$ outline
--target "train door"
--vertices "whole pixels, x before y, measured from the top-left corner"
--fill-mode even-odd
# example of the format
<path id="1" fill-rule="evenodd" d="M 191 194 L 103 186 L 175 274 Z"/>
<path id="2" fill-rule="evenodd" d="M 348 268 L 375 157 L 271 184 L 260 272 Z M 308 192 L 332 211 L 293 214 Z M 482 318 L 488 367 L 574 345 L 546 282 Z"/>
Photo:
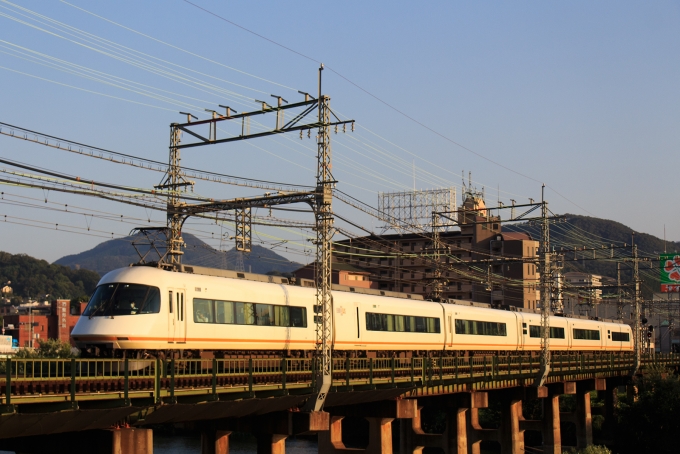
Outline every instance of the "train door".
<path id="1" fill-rule="evenodd" d="M 566 335 L 568 342 L 568 348 L 570 351 L 573 347 L 573 323 L 568 321 L 567 322 L 567 330 Z"/>
<path id="2" fill-rule="evenodd" d="M 352 318 L 356 319 L 355 320 L 355 335 L 358 342 L 361 338 L 362 331 L 361 328 L 361 321 L 360 308 L 360 304 L 354 301 L 353 306 L 353 311 L 354 313 Z"/>
<path id="3" fill-rule="evenodd" d="M 445 334 L 446 338 L 446 342 L 449 348 L 452 349 L 453 347 L 453 317 L 450 313 L 446 315 L 447 328 Z"/>
<path id="4" fill-rule="evenodd" d="M 173 343 L 186 343 L 186 310 L 185 293 L 183 289 L 170 289 L 169 292 L 169 337 L 168 342 Z"/>

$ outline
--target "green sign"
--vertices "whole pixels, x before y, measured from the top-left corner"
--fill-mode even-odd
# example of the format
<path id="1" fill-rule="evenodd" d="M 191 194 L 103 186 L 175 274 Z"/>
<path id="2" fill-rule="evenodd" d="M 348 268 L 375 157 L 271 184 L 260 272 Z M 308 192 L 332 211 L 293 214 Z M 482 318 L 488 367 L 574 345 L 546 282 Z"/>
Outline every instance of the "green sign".
<path id="1" fill-rule="evenodd" d="M 670 292 L 680 292 L 680 255 L 676 254 L 665 254 L 660 256 L 660 264 L 661 274 L 660 278 L 661 288 L 661 292 L 667 293 Z"/>

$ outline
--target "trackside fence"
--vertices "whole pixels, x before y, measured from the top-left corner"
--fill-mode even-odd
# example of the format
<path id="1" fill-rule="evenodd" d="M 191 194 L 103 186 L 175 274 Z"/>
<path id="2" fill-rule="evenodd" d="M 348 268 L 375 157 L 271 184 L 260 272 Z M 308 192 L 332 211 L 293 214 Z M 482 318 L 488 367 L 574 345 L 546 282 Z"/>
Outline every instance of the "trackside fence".
<path id="1" fill-rule="evenodd" d="M 220 395 L 231 393 L 247 396 L 269 392 L 273 395 L 307 391 L 314 386 L 318 368 L 315 360 L 307 358 L 259 358 L 147 360 L 127 359 L 14 359 L 8 358 L 0 363 L 0 408 L 12 409 L 12 402 L 25 403 L 45 401 L 56 397 L 74 403 L 79 400 L 118 399 L 127 404 L 134 398 L 151 398 L 156 403 L 167 400 L 171 402 L 181 395 L 206 395 L 207 400 L 218 400 Z M 334 358 L 332 366 L 333 382 L 336 391 L 382 387 L 416 387 L 475 382 L 491 382 L 535 377 L 539 370 L 540 362 L 537 356 L 502 356 L 379 358 Z M 611 353 L 591 355 L 552 355 L 550 376 L 563 376 L 588 373 L 603 376 L 621 375 L 634 367 L 634 355 Z M 676 354 L 643 355 L 642 368 L 670 368 L 680 366 L 680 355 Z"/>

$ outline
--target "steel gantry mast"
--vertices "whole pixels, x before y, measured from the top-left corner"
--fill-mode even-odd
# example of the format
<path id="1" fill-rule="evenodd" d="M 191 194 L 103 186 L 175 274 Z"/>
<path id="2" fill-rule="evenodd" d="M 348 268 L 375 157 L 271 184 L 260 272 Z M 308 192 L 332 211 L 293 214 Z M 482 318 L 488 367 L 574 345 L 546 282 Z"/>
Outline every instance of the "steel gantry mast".
<path id="1" fill-rule="evenodd" d="M 550 371 L 550 364 L 551 356 L 549 348 L 550 330 L 549 326 L 552 304 L 555 295 L 559 295 L 553 278 L 554 272 L 560 269 L 559 259 L 554 265 L 551 259 L 550 244 L 550 223 L 558 222 L 564 219 L 563 217 L 549 217 L 548 202 L 544 199 L 546 185 L 542 185 L 542 199 L 540 203 L 535 203 L 531 198 L 529 204 L 516 205 L 513 200 L 513 205 L 508 207 L 502 206 L 488 210 L 498 210 L 498 217 L 492 220 L 488 219 L 484 221 L 470 221 L 466 218 L 463 223 L 452 215 L 459 213 L 465 213 L 465 210 L 456 210 L 452 212 L 432 212 L 433 223 L 432 237 L 435 257 L 439 258 L 438 252 L 441 245 L 441 239 L 439 235 L 439 218 L 450 220 L 455 226 L 465 223 L 482 224 L 535 221 L 541 223 L 541 236 L 539 249 L 538 266 L 540 273 L 541 305 L 541 363 L 539 371 L 534 383 L 535 386 L 543 386 Z M 441 274 L 441 267 L 435 272 L 433 282 L 433 297 L 444 283 Z M 501 219 L 500 212 L 504 209 L 511 209 L 511 219 Z M 541 207 L 541 217 L 528 217 L 528 215 Z M 515 213 L 516 208 L 528 208 L 525 212 L 515 217 Z M 491 261 L 482 260 L 477 263 L 486 262 L 490 265 Z M 437 260 L 437 266 L 439 266 L 441 260 Z M 470 262 L 465 262 L 468 266 Z"/>
<path id="2" fill-rule="evenodd" d="M 549 347 L 550 337 L 550 328 L 549 324 L 551 311 L 551 291 L 553 283 L 550 250 L 550 234 L 548 214 L 548 205 L 544 198 L 545 184 L 542 188 L 541 215 L 541 239 L 539 247 L 539 255 L 541 299 L 541 350 L 540 369 L 534 384 L 536 386 L 543 386 L 547 378 L 550 371 L 550 363 L 551 355 Z"/>
<path id="3" fill-rule="evenodd" d="M 332 354 L 331 350 L 332 308 L 331 285 L 332 287 L 331 241 L 333 234 L 332 190 L 335 183 L 331 171 L 330 122 L 330 97 L 321 94 L 321 87 L 323 63 L 319 69 L 318 136 L 317 184 L 314 210 L 316 225 L 316 261 L 315 268 L 316 290 L 315 320 L 316 334 L 316 357 L 319 367 L 316 378 L 316 399 L 307 401 L 306 409 L 310 411 L 320 411 L 323 407 L 324 402 L 332 382 Z"/>
<path id="4" fill-rule="evenodd" d="M 446 251 L 440 239 L 440 223 L 441 225 L 440 213 L 432 211 L 432 259 L 434 262 L 434 269 L 431 287 L 431 294 L 433 301 L 441 301 L 443 292 L 443 288 L 446 284 L 442 276 L 443 276 L 441 262 L 441 253 Z"/>
<path id="5" fill-rule="evenodd" d="M 631 375 L 635 375 L 640 368 L 641 355 L 641 298 L 639 272 L 639 264 L 637 246 L 635 243 L 635 237 L 633 232 L 632 239 L 632 253 L 633 269 L 634 291 L 634 337 L 635 360 L 633 369 Z"/>
<path id="6" fill-rule="evenodd" d="M 181 231 L 184 218 L 179 211 L 182 204 L 180 196 L 181 188 L 195 184 L 185 179 L 181 171 L 179 146 L 181 135 L 181 130 L 177 128 L 171 127 L 168 170 L 164 179 L 160 185 L 155 186 L 156 189 L 168 189 L 167 208 L 167 228 L 166 232 L 167 240 L 167 246 L 165 255 L 161 257 L 161 264 L 172 269 L 178 269 L 181 263 L 181 257 L 183 253 L 182 248 L 184 244 L 181 235 Z M 187 121 L 191 120 L 192 114 L 182 113 L 187 115 Z"/>
<path id="7" fill-rule="evenodd" d="M 159 260 L 158 265 L 176 271 L 181 271 L 182 245 L 181 228 L 187 217 L 230 210 L 235 211 L 236 231 L 236 250 L 249 252 L 251 245 L 251 209 L 284 204 L 307 203 L 312 207 L 315 215 L 316 249 L 315 275 L 317 288 L 314 321 L 316 329 L 315 362 L 317 366 L 315 380 L 315 397 L 308 399 L 305 411 L 321 411 L 331 385 L 332 359 L 332 297 L 331 293 L 332 275 L 331 255 L 334 217 L 332 207 L 333 190 L 336 183 L 332 175 L 330 128 L 334 126 L 337 134 L 339 125 L 343 125 L 343 133 L 348 123 L 354 131 L 354 120 L 340 120 L 330 108 L 330 97 L 322 94 L 322 78 L 323 64 L 320 65 L 318 80 L 318 100 L 305 92 L 305 101 L 290 104 L 280 96 L 272 95 L 279 102 L 274 107 L 260 100 L 261 110 L 239 113 L 227 106 L 219 106 L 226 109 L 226 116 L 211 110 L 212 118 L 200 121 L 187 112 L 187 123 L 171 123 L 170 158 L 167 176 L 157 188 L 169 188 L 167 207 L 167 253 Z M 182 201 L 180 191 L 181 187 L 194 184 L 184 178 L 180 165 L 180 149 L 237 141 L 295 131 L 311 130 L 317 128 L 317 164 L 316 187 L 309 191 L 267 193 L 263 196 L 225 200 L 190 205 Z M 276 112 L 276 124 L 273 129 L 250 134 L 250 117 L 266 114 Z M 240 135 L 218 138 L 218 124 L 241 119 Z M 284 122 L 284 111 L 290 109 L 301 109 L 288 121 Z M 193 141 L 180 144 L 180 132 L 186 132 Z M 318 116 L 315 122 L 303 122 L 316 109 Z M 208 134 L 197 133 L 197 128 L 208 126 Z"/>

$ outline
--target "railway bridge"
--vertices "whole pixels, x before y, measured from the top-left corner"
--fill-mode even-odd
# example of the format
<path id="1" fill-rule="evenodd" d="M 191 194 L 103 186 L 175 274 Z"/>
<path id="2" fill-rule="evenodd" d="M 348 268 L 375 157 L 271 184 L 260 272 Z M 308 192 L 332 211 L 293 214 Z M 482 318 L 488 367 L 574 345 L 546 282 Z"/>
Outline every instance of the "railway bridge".
<path id="1" fill-rule="evenodd" d="M 479 453 L 481 441 L 497 442 L 501 453 L 524 453 L 524 431 L 536 431 L 542 433 L 542 452 L 561 453 L 560 421 L 574 422 L 578 447 L 592 444 L 591 391 L 604 397 L 604 421 L 612 419 L 617 388 L 629 382 L 635 359 L 631 354 L 553 355 L 553 356 L 545 386 L 532 387 L 540 366 L 537 356 L 501 356 L 382 358 L 337 358 L 333 360 L 333 386 L 322 412 L 305 413 L 298 410 L 315 389 L 316 363 L 310 359 L 250 358 L 195 360 L 7 359 L 0 364 L 0 449 L 30 453 L 48 451 L 70 453 L 86 452 L 152 454 L 152 426 L 183 423 L 201 430 L 201 453 L 229 453 L 229 434 L 234 431 L 254 433 L 258 441 L 258 453 L 284 453 L 287 436 L 318 432 L 319 453 L 365 452 L 370 453 L 420 453 L 426 447 L 437 447 L 446 453 Z M 342 422 L 348 416 L 368 419 L 368 445 L 360 450 L 345 447 L 342 437 Z M 433 406 L 446 414 L 445 430 L 441 434 L 426 433 L 421 425 L 421 410 Z M 662 368 L 677 370 L 680 365 L 680 355 L 643 355 L 640 372 Z M 501 408 L 501 422 L 497 429 L 481 428 L 478 411 L 492 403 Z M 526 420 L 521 411 L 525 399 L 542 399 L 543 420 Z M 559 396 L 575 394 L 576 408 L 572 413 L 560 413 Z M 400 419 L 398 451 L 393 444 L 392 423 Z"/>

